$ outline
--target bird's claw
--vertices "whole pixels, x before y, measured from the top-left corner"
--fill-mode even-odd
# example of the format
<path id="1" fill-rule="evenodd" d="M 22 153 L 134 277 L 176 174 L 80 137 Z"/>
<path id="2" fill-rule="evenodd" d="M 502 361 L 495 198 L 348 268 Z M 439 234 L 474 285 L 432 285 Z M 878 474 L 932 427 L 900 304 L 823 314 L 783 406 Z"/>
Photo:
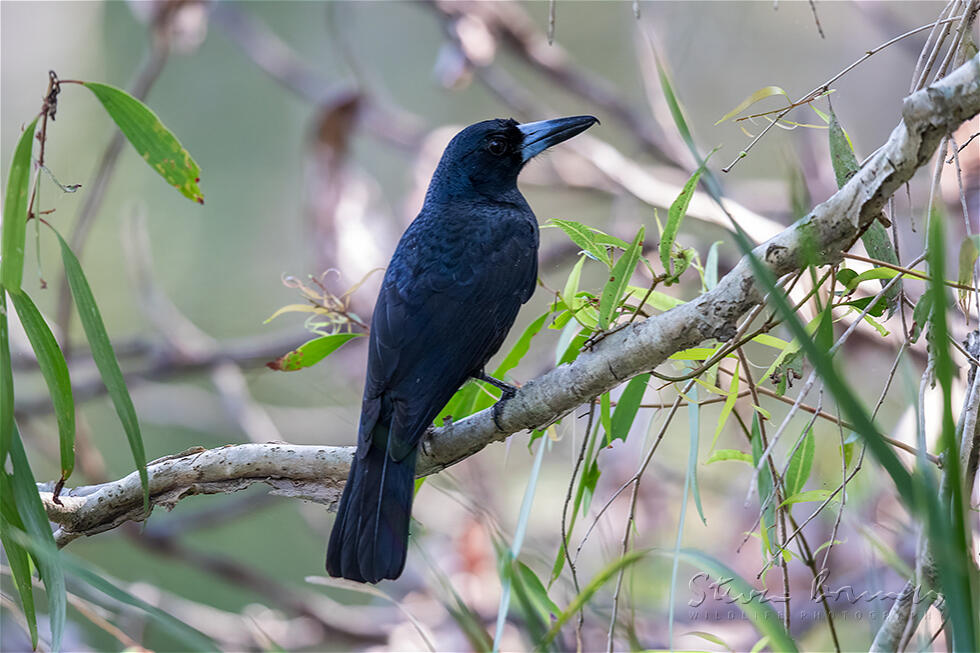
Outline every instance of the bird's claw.
<path id="1" fill-rule="evenodd" d="M 503 433 L 505 429 L 501 425 L 499 420 L 503 405 L 513 397 L 516 391 L 504 391 L 501 397 L 492 407 L 492 411 L 491 413 L 493 421 L 497 429 Z"/>
<path id="2" fill-rule="evenodd" d="M 502 408 L 505 403 L 516 395 L 518 388 L 514 386 L 489 376 L 482 371 L 472 376 L 477 379 L 485 382 L 501 390 L 501 398 L 492 406 L 492 418 L 496 427 L 499 431 L 503 432 L 504 430 L 500 423 L 499 419 Z"/>

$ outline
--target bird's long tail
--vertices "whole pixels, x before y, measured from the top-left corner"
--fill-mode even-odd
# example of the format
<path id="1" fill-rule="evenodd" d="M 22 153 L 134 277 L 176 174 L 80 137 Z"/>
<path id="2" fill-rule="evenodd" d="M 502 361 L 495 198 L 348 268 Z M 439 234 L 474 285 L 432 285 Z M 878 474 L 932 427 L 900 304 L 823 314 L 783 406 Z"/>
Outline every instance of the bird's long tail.
<path id="1" fill-rule="evenodd" d="M 401 461 L 394 461 L 384 448 L 372 446 L 365 457 L 360 459 L 355 454 L 328 544 L 326 569 L 329 574 L 360 582 L 375 583 L 386 578 L 396 579 L 401 573 L 406 560 L 417 451 L 413 451 Z"/>

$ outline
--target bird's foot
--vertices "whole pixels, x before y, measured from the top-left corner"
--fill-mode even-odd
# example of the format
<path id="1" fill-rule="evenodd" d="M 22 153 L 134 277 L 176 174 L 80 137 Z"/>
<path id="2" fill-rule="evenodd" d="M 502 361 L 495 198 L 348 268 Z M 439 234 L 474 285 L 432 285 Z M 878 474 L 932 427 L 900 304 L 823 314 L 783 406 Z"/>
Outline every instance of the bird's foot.
<path id="1" fill-rule="evenodd" d="M 430 455 L 431 447 L 431 440 L 433 433 L 431 426 L 425 432 L 420 440 L 420 448 L 424 456 L 428 457 Z"/>
<path id="2" fill-rule="evenodd" d="M 492 406 L 492 418 L 498 430 L 504 431 L 499 420 L 503 405 L 509 400 L 514 397 L 518 389 L 517 387 L 494 378 L 481 371 L 473 377 L 479 380 L 481 380 L 501 390 L 501 398 Z"/>
<path id="3" fill-rule="evenodd" d="M 513 397 L 514 393 L 512 392 L 509 394 L 505 393 L 492 407 L 492 411 L 491 413 L 494 424 L 499 431 L 504 432 L 504 429 L 501 425 L 499 420 L 503 405 Z"/>
<path id="4" fill-rule="evenodd" d="M 517 387 L 504 382 L 488 375 L 482 370 L 477 373 L 473 374 L 473 378 L 483 381 L 501 390 L 502 392 L 501 400 L 505 400 L 514 396 L 518 389 Z"/>

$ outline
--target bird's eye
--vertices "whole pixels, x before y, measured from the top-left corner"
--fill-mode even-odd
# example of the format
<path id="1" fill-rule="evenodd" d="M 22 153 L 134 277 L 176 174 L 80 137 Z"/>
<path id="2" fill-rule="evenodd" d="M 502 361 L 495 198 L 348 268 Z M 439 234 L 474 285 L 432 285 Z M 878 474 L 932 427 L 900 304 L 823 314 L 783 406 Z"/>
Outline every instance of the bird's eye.
<path id="1" fill-rule="evenodd" d="M 507 152 L 508 148 L 507 144 L 504 140 L 497 138 L 493 138 L 487 143 L 487 148 L 490 153 L 496 156 L 500 156 Z"/>

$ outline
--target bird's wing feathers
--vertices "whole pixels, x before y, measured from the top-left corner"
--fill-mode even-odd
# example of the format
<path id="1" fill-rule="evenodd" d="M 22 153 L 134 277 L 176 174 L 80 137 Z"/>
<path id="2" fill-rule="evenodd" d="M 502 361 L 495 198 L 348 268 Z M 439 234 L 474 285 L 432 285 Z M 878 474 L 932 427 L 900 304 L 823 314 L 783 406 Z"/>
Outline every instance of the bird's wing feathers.
<path id="1" fill-rule="evenodd" d="M 537 277 L 536 232 L 532 226 L 496 240 L 496 247 L 484 253 L 462 253 L 448 265 L 441 265 L 425 252 L 393 258 L 379 294 L 372 321 L 365 393 L 362 408 L 358 454 L 362 458 L 380 434 L 375 427 L 379 422 L 388 424 L 383 438 L 391 437 L 391 456 L 398 461 L 416 447 L 421 436 L 434 417 L 472 373 L 479 371 L 501 345 L 521 306 L 533 292 Z"/>

